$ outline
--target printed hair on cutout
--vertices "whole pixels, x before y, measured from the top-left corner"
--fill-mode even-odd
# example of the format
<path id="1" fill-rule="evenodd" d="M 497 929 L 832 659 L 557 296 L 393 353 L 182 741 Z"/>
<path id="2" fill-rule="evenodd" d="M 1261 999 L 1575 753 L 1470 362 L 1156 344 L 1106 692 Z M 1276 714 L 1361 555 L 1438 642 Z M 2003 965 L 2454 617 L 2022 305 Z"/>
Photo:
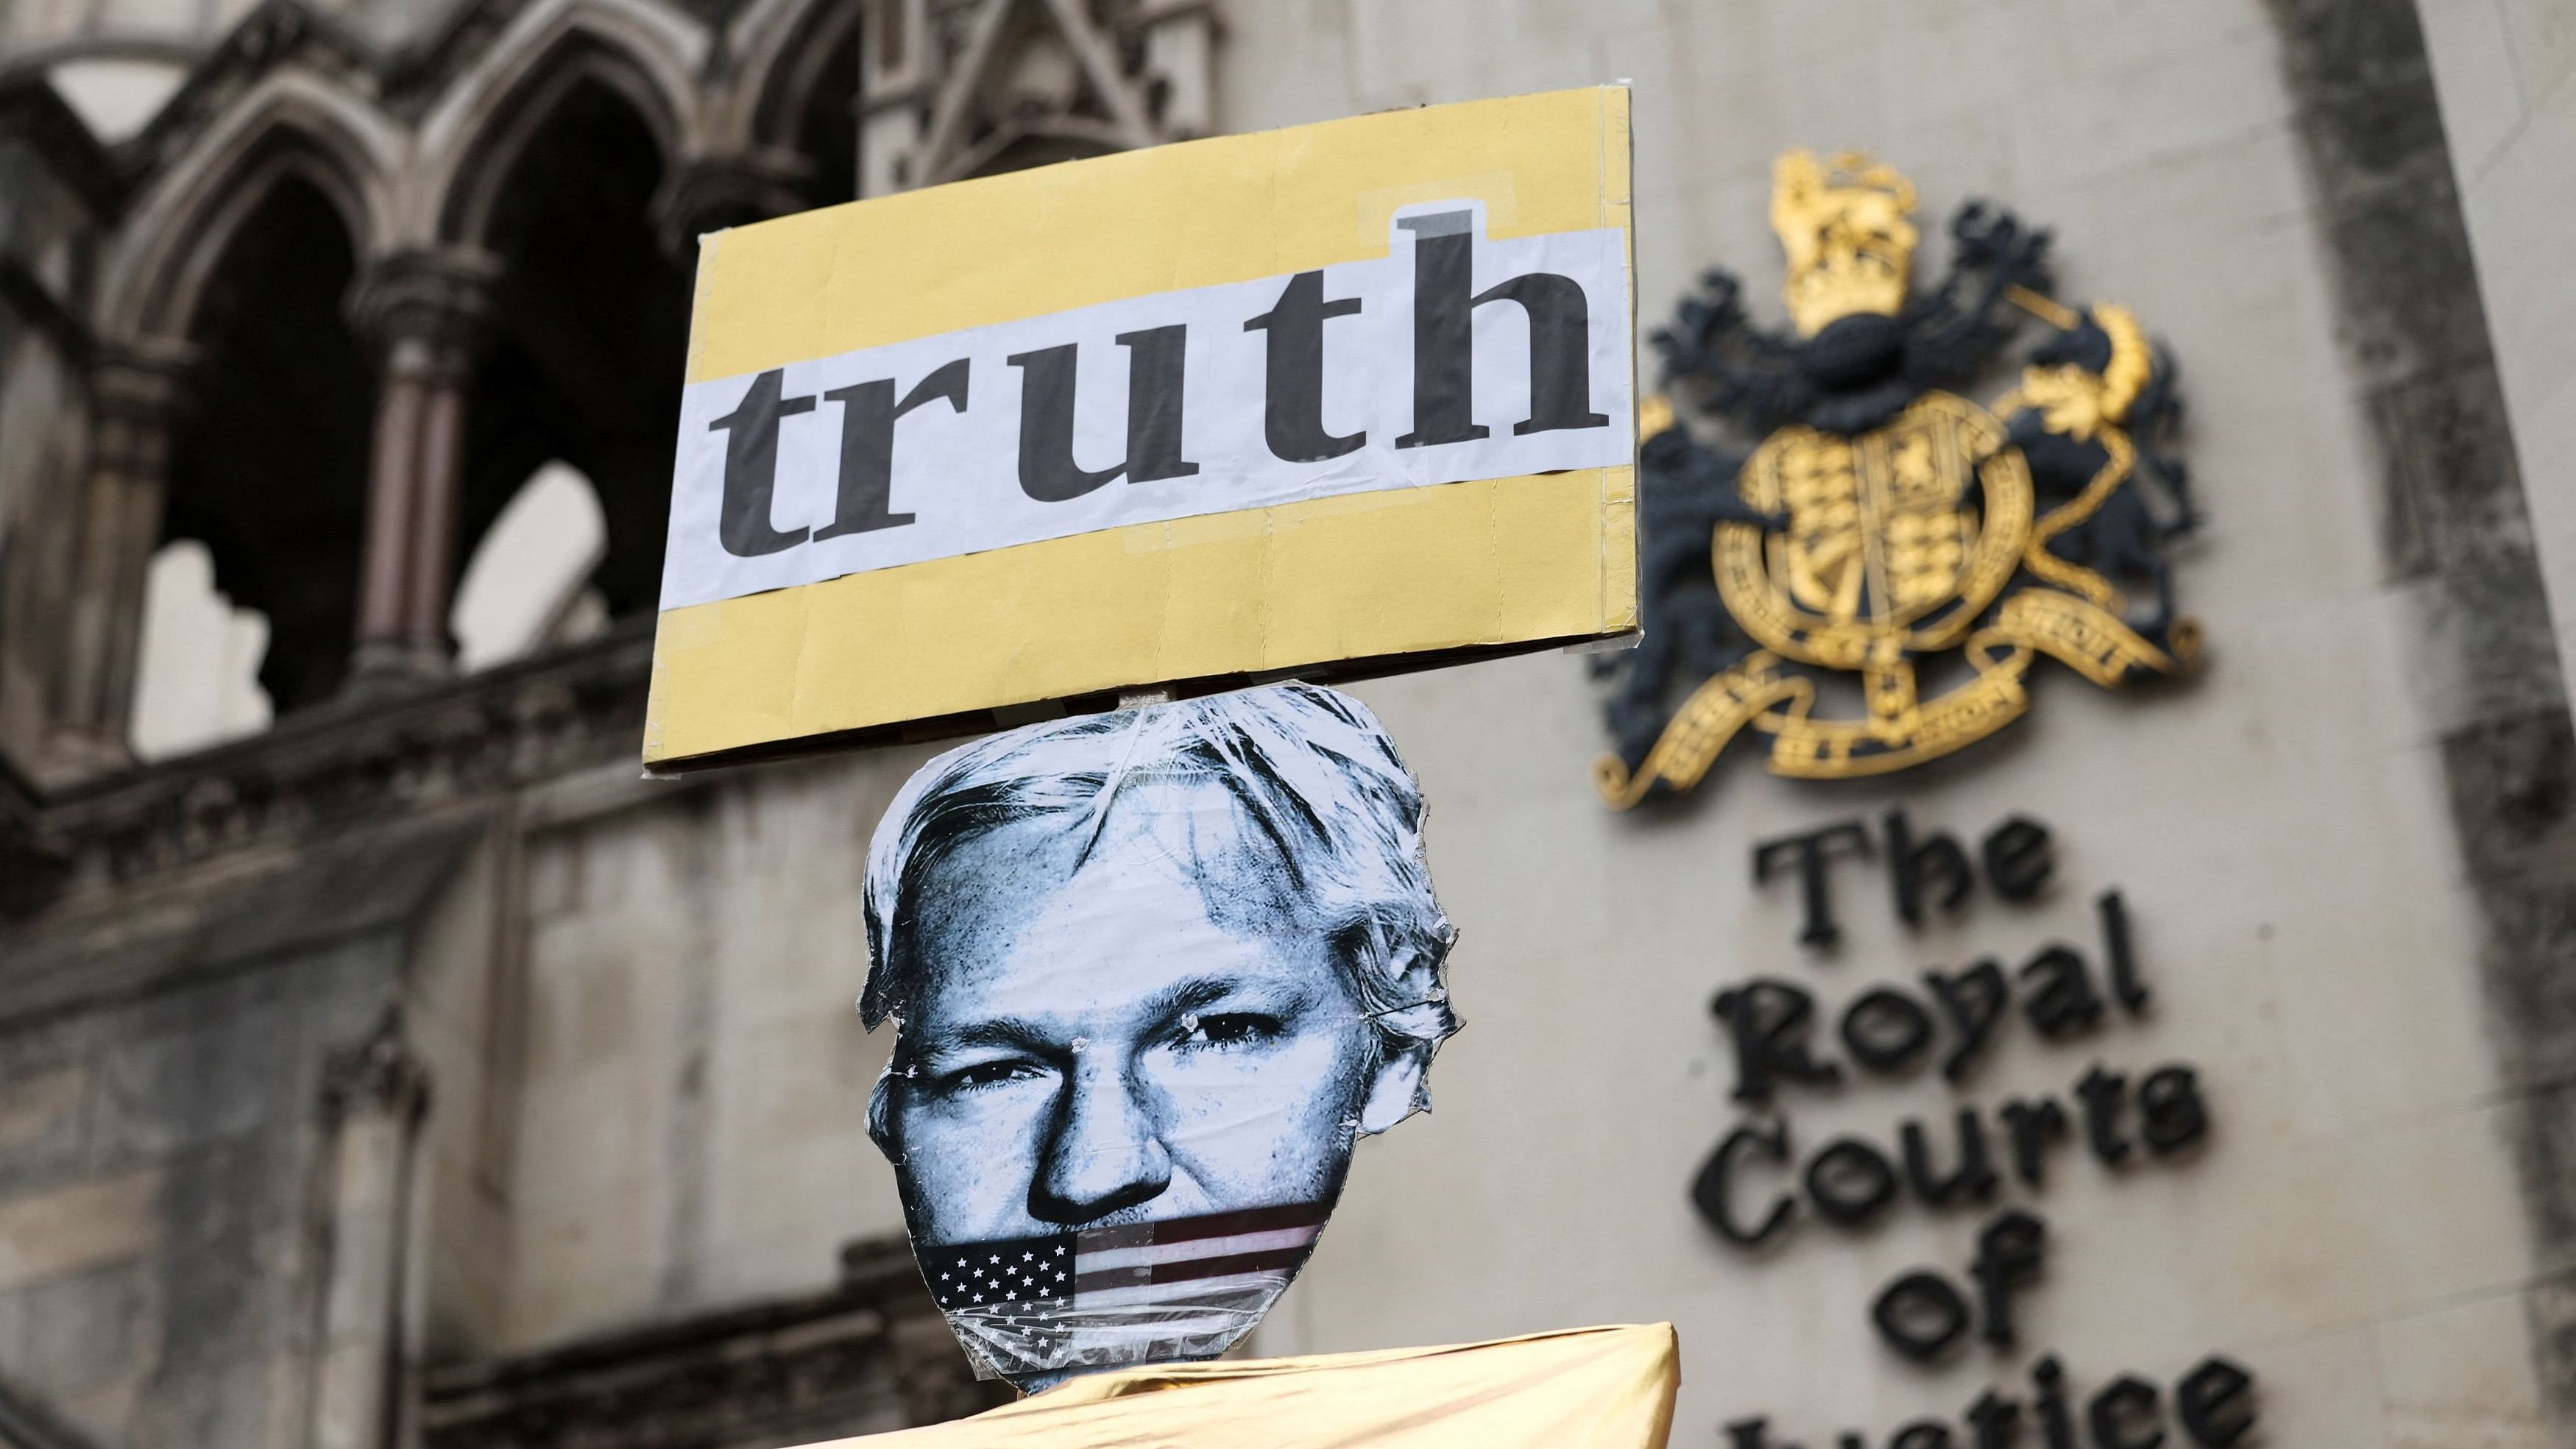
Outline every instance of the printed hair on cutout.
<path id="1" fill-rule="evenodd" d="M 984 832 L 1036 817 L 1073 816 L 1097 828 L 1127 790 L 1209 786 L 1225 790 L 1246 828 L 1244 845 L 1274 851 L 1289 892 L 1303 905 L 1303 923 L 1323 932 L 1389 1047 L 1434 1047 L 1460 1026 L 1439 982 L 1457 933 L 1433 897 L 1422 846 L 1422 793 L 1377 719 L 1358 701 L 1318 686 L 1286 684 L 1057 721 L 991 736 L 940 756 L 917 773 L 892 802 L 871 843 L 863 902 L 872 963 L 858 1009 L 870 1030 L 892 1015 L 900 1025 L 920 981 L 910 936 L 910 904 L 941 860 Z"/>

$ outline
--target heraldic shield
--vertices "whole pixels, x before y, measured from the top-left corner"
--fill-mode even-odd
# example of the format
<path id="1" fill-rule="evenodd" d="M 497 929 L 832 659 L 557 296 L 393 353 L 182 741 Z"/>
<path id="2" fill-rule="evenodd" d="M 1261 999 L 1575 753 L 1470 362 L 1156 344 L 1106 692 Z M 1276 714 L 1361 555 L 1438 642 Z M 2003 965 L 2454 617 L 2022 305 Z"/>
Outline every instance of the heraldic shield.
<path id="1" fill-rule="evenodd" d="M 1599 667 L 1622 678 L 1606 709 L 1617 748 L 1596 766 L 1596 785 L 1616 809 L 1694 788 L 1732 739 L 1748 729 L 1771 736 L 1770 769 L 1790 777 L 1839 778 L 1893 771 L 1948 754 L 2000 730 L 2028 707 L 2026 675 L 2044 653 L 2104 687 L 2187 669 L 2197 653 L 2197 625 L 2175 614 L 2164 546 L 2196 526 L 2183 464 L 2155 445 L 2179 418 L 2172 366 L 2125 309 L 2105 304 L 2080 313 L 2047 295 L 2046 233 L 2025 230 L 2010 214 L 1972 203 L 1953 220 L 1954 272 L 1933 294 L 1910 299 L 1914 189 L 1903 177 L 1862 157 L 1790 154 L 1779 163 L 1772 218 L 1790 262 L 1785 292 L 1797 335 L 1763 332 L 1747 323 L 1734 278 L 1713 271 L 1658 341 L 1668 396 L 1649 400 L 1641 420 L 1646 634 L 1639 650 Z M 1984 371 L 2028 317 L 2055 333 L 2029 354 L 2020 385 L 1990 409 L 1947 389 Z M 1740 460 L 1699 439 L 1674 399 L 1761 441 Z M 1819 710 L 1819 682 L 1856 682 L 1861 712 Z"/>

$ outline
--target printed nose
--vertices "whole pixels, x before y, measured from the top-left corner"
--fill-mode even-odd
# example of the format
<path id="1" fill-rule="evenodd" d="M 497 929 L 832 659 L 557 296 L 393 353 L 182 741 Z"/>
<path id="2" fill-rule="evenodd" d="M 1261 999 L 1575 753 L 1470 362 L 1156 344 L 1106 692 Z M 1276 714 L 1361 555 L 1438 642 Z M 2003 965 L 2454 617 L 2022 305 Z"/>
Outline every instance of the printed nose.
<path id="1" fill-rule="evenodd" d="M 1158 1197 L 1170 1184 L 1171 1160 L 1127 1077 L 1117 1062 L 1083 1062 L 1070 1077 L 1068 1093 L 1031 1192 L 1031 1213 L 1042 1220 L 1069 1226 L 1084 1224 Z"/>

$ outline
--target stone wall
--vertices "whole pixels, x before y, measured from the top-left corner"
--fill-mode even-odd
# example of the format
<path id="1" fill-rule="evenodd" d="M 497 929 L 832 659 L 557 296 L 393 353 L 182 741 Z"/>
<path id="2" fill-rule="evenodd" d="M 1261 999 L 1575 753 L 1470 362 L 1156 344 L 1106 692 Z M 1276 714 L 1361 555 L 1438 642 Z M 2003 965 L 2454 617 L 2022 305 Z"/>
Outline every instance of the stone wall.
<path id="1" fill-rule="evenodd" d="M 1631 76 L 1637 85 L 1640 298 L 1651 322 L 1702 264 L 1726 264 L 1762 299 L 1779 273 L 1765 222 L 1770 157 L 1787 146 L 1869 146 L 1919 182 L 1931 213 L 1986 195 L 2057 231 L 2063 296 L 2128 302 L 2179 355 L 2193 411 L 2186 444 L 2209 525 L 2179 567 L 2184 604 L 2211 632 L 2197 680 L 2125 699 L 2051 677 L 2014 733 L 1935 767 L 1882 781 L 1818 787 L 1764 778 L 1752 756 L 1724 761 L 1698 800 L 1654 818 L 1608 817 L 1583 778 L 1600 737 L 1574 661 L 1532 660 L 1364 687 L 1427 780 L 1435 873 L 1464 935 L 1453 986 L 1469 1025 L 1434 1073 L 1439 1112 L 1367 1147 L 1327 1246 L 1260 1340 L 1263 1352 L 1433 1341 L 1594 1320 L 1676 1317 L 1686 1353 L 1679 1443 L 1760 1414 L 1774 1444 L 1960 1414 L 1988 1383 L 2028 1401 L 2034 1358 L 2053 1350 L 2081 1395 L 2128 1371 L 2165 1384 L 2213 1350 L 2257 1372 L 2267 1443 L 2568 1443 L 2533 1366 L 2554 1361 L 2555 1189 L 2528 1168 L 2549 1109 L 2524 1110 L 2523 1040 L 2561 1040 L 2536 1014 L 2562 880 L 2552 726 L 2565 710 L 2522 506 L 2412 17 L 2402 5 L 2039 1 L 1984 5 L 1742 3 L 1679 14 L 1643 5 L 1286 5 L 1230 10 L 1229 127 Z M 1898 1120 L 2067 1087 L 2090 1066 L 2197 1065 L 2216 1123 L 2202 1154 L 2177 1170 L 2081 1167 L 2005 1198 L 2046 1216 L 2053 1254 L 2012 1354 L 1977 1349 L 1927 1372 L 1896 1358 L 1867 1322 L 1872 1294 L 1913 1266 L 1963 1272 L 1983 1212 L 1908 1210 L 1861 1236 L 1808 1221 L 1784 1247 L 1748 1255 L 1716 1239 L 1685 1196 L 1694 1171 L 1744 1111 L 1711 994 L 1757 973 L 1804 983 L 1832 1008 L 1879 983 L 2091 936 L 2094 894 L 2122 890 L 2159 1000 L 2144 1020 L 2072 1046 L 2006 1042 L 1975 1083 L 1792 1094 L 1783 1111 L 1802 1155 L 1842 1130 L 1891 1141 Z M 2030 909 L 1979 897 L 1956 925 L 1898 928 L 1877 866 L 1846 867 L 1846 946 L 1821 959 L 1799 947 L 1793 890 L 1750 882 L 1752 844 L 1895 807 L 1972 838 L 2012 811 L 2048 821 L 2062 841 L 2058 890 Z M 1789 1177 L 1767 1167 L 1743 1190 L 1752 1211 Z"/>
<path id="2" fill-rule="evenodd" d="M 2531 311 L 2478 280 L 2485 253 L 2512 250 L 2493 213 L 2470 202 L 2460 180 L 2491 169 L 2496 150 L 2533 142 L 2497 140 L 2495 108 L 2521 89 L 2466 95 L 2457 72 L 2474 18 L 2465 6 L 2390 4 L 2279 4 L 2287 67 L 2329 227 L 2348 355 L 2379 434 L 2391 583 L 2411 601 L 2416 648 L 2443 662 L 2442 749 L 2450 806 L 2479 909 L 2480 959 L 2538 1275 L 2524 1300 L 2542 1392 L 2561 1432 L 2576 1424 L 2576 1306 L 2556 1279 L 2576 1260 L 2576 1221 L 2566 1209 L 2576 1182 L 2565 1125 L 2576 1016 L 2564 980 L 2576 947 L 2563 923 L 2576 872 L 2568 793 L 2576 752 L 2545 576 L 2565 562 L 2544 442 L 2553 424 L 2531 345 Z M 2545 55 L 2542 9 L 2517 14 L 2533 61 Z M 2440 73 L 2427 41 L 2439 37 L 2453 75 L 2434 100 Z M 2511 337 L 2515 355 L 2499 354 L 2497 336 Z"/>
<path id="3" fill-rule="evenodd" d="M 2171 1387 L 2209 1353 L 2253 1370 L 2268 1446 L 2576 1444 L 2559 1283 L 2576 1237 L 2562 1162 L 2569 727 L 2542 578 L 2566 562 L 2544 477 L 2558 302 L 2537 181 L 2567 88 L 2545 5 L 2430 0 L 2427 32 L 2394 0 L 1740 0 L 1684 8 L 1629 0 L 1249 0 L 1224 6 L 1217 119 L 1234 131 L 1396 106 L 1624 78 L 1636 84 L 1639 292 L 1651 326 L 1705 265 L 1735 268 L 1771 317 L 1770 160 L 1789 146 L 1869 146 L 1921 185 L 1928 226 L 1980 195 L 2057 229 L 2063 295 L 2125 301 L 2177 351 L 2194 411 L 2186 446 L 2209 520 L 2179 579 L 2211 642 L 2200 674 L 2173 687 L 2105 694 L 2052 666 L 2025 722 L 1950 761 L 1883 780 L 1812 786 L 1771 778 L 1743 745 L 1688 802 L 1624 817 L 1601 807 L 1588 773 L 1605 742 L 1583 661 L 1548 655 L 1361 686 L 1427 784 L 1435 880 L 1464 935 L 1452 981 L 1468 1029 L 1439 1057 L 1434 1112 L 1367 1146 L 1325 1245 L 1253 1347 L 1279 1353 L 1468 1339 L 1590 1321 L 1676 1320 L 1686 1373 L 1675 1444 L 1703 1449 L 1757 1415 L 1774 1445 L 1959 1413 L 1989 1383 L 2027 1400 L 2037 1359 L 2055 1353 L 2082 1397 L 2125 1372 Z M 858 892 L 868 833 L 923 747 L 663 783 L 634 778 L 644 636 L 634 630 L 581 652 L 291 719 L 262 739 L 76 789 L 0 797 L 0 863 L 43 885 L 1 892 L 0 1113 L 0 1382 L 104 1445 L 300 1445 L 315 1424 L 336 1211 L 332 1063 L 397 1036 L 428 1082 L 394 1307 L 403 1425 L 439 1445 L 757 1443 L 920 1421 L 983 1403 L 884 1244 L 901 1217 L 861 1118 L 887 1040 L 860 1031 Z M 1723 1242 L 1691 1203 L 1691 1180 L 1734 1125 L 1785 1123 L 1800 1158 L 1840 1132 L 1891 1143 L 1897 1125 L 2179 1061 L 2197 1069 L 2214 1126 L 2191 1152 L 2106 1167 L 2076 1148 L 1981 1208 L 1903 1206 L 1867 1233 L 1807 1219 L 1759 1253 Z M 2096 895 L 2121 890 L 2153 1005 L 2062 1043 L 2008 1023 L 1974 1077 L 1786 1089 L 1772 1113 L 1730 1099 L 1738 1066 L 1710 998 L 1756 974 L 1801 984 L 1834 1009 L 1873 986 L 2070 941 L 2100 959 Z M 1902 807 L 1916 825 L 1975 837 L 2016 812 L 2056 832 L 2055 887 L 2026 905 L 1987 892 L 1914 931 L 1891 917 L 1882 863 L 1837 867 L 1841 948 L 1802 948 L 1796 892 L 1752 877 L 1756 843 Z M 1871 1295 L 1910 1268 L 1962 1273 L 1979 1225 L 2007 1205 L 2047 1218 L 2049 1267 L 2021 1296 L 2019 1346 L 1907 1365 L 1869 1325 Z M 2474 69 L 2501 33 L 2519 111 Z M 1739 1184 L 1748 1207 L 1795 1179 L 1765 1164 Z"/>
<path id="4" fill-rule="evenodd" d="M 889 1170 L 864 1135 L 863 1105 L 888 1043 L 863 1032 L 854 1007 L 867 960 L 857 894 L 869 829 L 920 750 L 868 758 L 754 770 L 711 784 L 634 783 L 529 832 L 524 850 L 523 1043 L 511 1121 L 508 1302 L 488 1349 L 514 1351 L 828 1284 L 844 1242 L 902 1230 Z"/>
<path id="5" fill-rule="evenodd" d="M 0 745 L 22 762 L 40 757 L 60 639 L 40 625 L 42 603 L 62 591 L 77 533 L 78 511 L 69 501 L 84 465 L 86 332 L 59 301 L 86 260 L 99 209 L 113 193 L 113 178 L 104 155 L 61 102 L 41 85 L 21 79 L 0 86 L 0 249 Z"/>
<path id="6" fill-rule="evenodd" d="M 2576 15 L 2556 0 L 2424 0 L 2422 22 L 2479 282 L 2485 300 L 2505 396 L 2509 402 L 2563 648 L 2576 632 L 2576 508 L 2568 485 L 2576 460 L 2576 306 L 2563 284 L 2566 178 L 2576 163 Z"/>
<path id="7" fill-rule="evenodd" d="M 38 1449 L 172 1445 L 356 1448 L 425 1435 L 432 1445 L 776 1445 L 950 1417 L 988 1404 L 889 1233 L 900 1220 L 858 1113 L 877 1060 L 851 1009 L 864 950 L 841 886 L 905 761 L 835 762 L 673 784 L 636 779 L 645 639 L 632 628 L 583 649 L 428 689 L 299 714 L 265 736 L 112 780 L 81 794 L 39 793 L 8 862 L 44 861 L 49 883 L 0 910 L 0 1437 Z"/>
<path id="8" fill-rule="evenodd" d="M 100 1444 L 264 1446 L 295 1442 L 303 1435 L 319 1285 L 329 1247 L 318 1234 L 316 1189 L 330 1155 L 324 1079 L 329 1062 L 375 1033 L 393 1004 L 406 926 L 455 859 L 454 841 L 439 834 L 362 851 L 340 871 L 301 872 L 286 858 L 133 889 L 104 911 L 76 914 L 9 941 L 0 998 L 0 1378 Z"/>
<path id="9" fill-rule="evenodd" d="M 1726 263 L 1767 291 L 1777 263 L 1765 222 L 1771 157 L 1790 145 L 1870 145 L 1920 183 L 1931 218 L 1983 195 L 2058 229 L 2064 294 L 2130 303 L 2183 359 L 2207 534 L 2180 566 L 2184 601 L 2213 641 L 2201 675 L 2174 688 L 2115 697 L 2056 674 L 2012 733 L 1941 765 L 1887 781 L 1806 787 L 1729 759 L 1696 800 L 1652 816 L 1611 816 L 1591 793 L 1597 702 L 1577 660 L 1537 658 L 1363 686 L 1429 785 L 1436 877 L 1465 935 L 1454 984 L 1469 1025 L 1434 1073 L 1439 1111 L 1369 1146 L 1327 1246 L 1254 1347 L 1276 1353 L 1478 1337 L 1590 1320 L 1675 1318 L 1686 1348 L 1681 1443 L 1760 1414 L 1779 1443 L 1959 1412 L 1988 1383 L 2027 1397 L 2035 1360 L 2053 1351 L 2082 1396 L 2131 1371 L 2166 1387 L 2210 1353 L 2256 1372 L 2268 1444 L 2563 1442 L 2546 1392 L 2556 1194 L 2533 1168 L 2550 1114 L 2524 1095 L 2555 1041 L 2541 1000 L 2558 863 L 2551 723 L 2564 709 L 2520 495 L 2420 52 L 2403 9 L 2200 0 L 2149 7 L 2068 1 L 1947 7 L 1741 3 L 1689 13 L 1620 6 L 1230 6 L 1220 94 L 1227 129 L 1626 76 L 1638 85 L 1640 296 L 1651 324 L 1701 265 Z M 522 1348 L 815 1282 L 835 1234 L 891 1226 L 892 1199 L 857 1119 L 882 1043 L 860 1039 L 844 1008 L 864 964 L 851 922 L 866 831 L 913 754 L 747 772 L 686 799 L 636 801 L 529 838 L 528 1048 L 514 1156 L 512 1304 L 494 1341 Z M 1925 1082 L 1795 1096 L 1783 1112 L 1800 1147 L 2069 1087 L 2088 1068 L 2196 1067 L 2216 1123 L 2207 1145 L 2172 1165 L 2104 1169 L 2081 1157 L 2005 1198 L 2048 1217 L 2055 1257 L 2024 1306 L 2022 1348 L 1917 1369 L 1894 1358 L 1867 1322 L 1870 1295 L 1909 1267 L 1962 1268 L 1983 1213 L 1910 1209 L 1866 1235 L 1809 1222 L 1776 1251 L 1735 1251 L 1693 1212 L 1688 1185 L 1740 1112 L 1712 994 L 1757 973 L 1805 983 L 1830 1006 L 1927 969 L 2096 939 L 2095 894 L 2117 887 L 2129 905 L 2155 1008 L 2071 1046 L 2009 1035 L 1966 1090 Z M 1981 896 L 1956 920 L 1908 933 L 1889 919 L 1877 866 L 1848 867 L 1841 952 L 1805 952 L 1790 890 L 1751 883 L 1754 843 L 1895 807 L 1969 838 L 2018 811 L 2058 831 L 2059 888 L 2026 908 Z"/>

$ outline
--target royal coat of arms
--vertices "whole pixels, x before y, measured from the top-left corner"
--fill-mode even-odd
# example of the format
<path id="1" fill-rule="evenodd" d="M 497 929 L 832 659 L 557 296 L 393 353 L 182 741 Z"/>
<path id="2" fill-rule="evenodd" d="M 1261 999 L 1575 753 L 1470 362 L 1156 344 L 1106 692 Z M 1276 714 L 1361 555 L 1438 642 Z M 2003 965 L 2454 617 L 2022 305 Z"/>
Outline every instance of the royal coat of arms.
<path id="1" fill-rule="evenodd" d="M 1904 176 L 1863 156 L 1792 153 L 1778 161 L 1771 218 L 1787 256 L 1788 334 L 1751 324 L 1735 277 L 1713 270 L 1654 341 L 1664 356 L 1663 395 L 1647 401 L 1641 421 L 1644 636 L 1639 649 L 1598 663 L 1617 683 L 1606 709 L 1615 747 L 1595 768 L 1599 790 L 1616 809 L 1695 787 L 1733 737 L 1748 729 L 1770 737 L 1773 772 L 1812 779 L 1887 773 L 1948 754 L 1991 734 L 2023 713 L 2035 658 L 2050 655 L 2103 688 L 2189 669 L 2198 651 L 2198 626 L 2176 612 L 2165 548 L 2197 524 L 2184 465 L 2167 448 L 2182 413 L 2173 363 L 2128 310 L 2108 303 L 2077 309 L 2051 295 L 2046 233 L 1974 201 L 1953 216 L 1950 274 L 1927 295 L 1912 289 L 1915 189 Z M 1987 408 L 1948 389 L 1973 386 L 2032 321 L 2046 329 L 2013 390 Z M 1728 452 L 1727 433 L 1759 445 Z"/>

